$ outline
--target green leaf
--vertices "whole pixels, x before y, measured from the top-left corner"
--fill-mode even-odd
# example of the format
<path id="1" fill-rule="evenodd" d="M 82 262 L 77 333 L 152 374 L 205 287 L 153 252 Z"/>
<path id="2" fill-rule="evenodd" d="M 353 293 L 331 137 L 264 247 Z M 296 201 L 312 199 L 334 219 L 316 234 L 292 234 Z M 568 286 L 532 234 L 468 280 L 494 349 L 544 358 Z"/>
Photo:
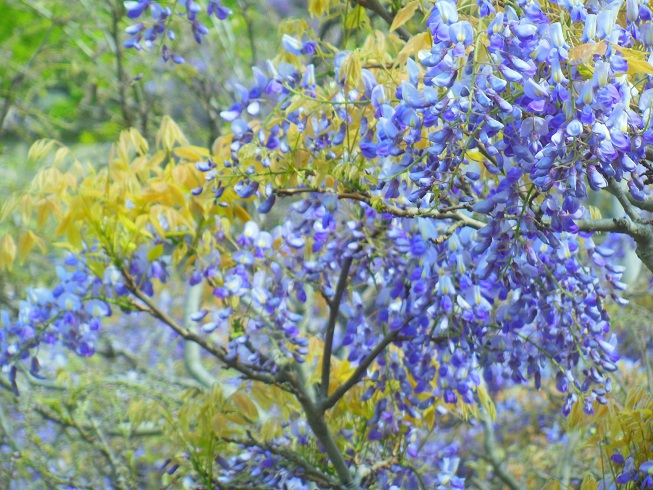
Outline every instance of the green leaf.
<path id="1" fill-rule="evenodd" d="M 164 244 L 160 243 L 148 251 L 147 256 L 147 257 L 150 262 L 155 260 L 162 256 L 164 251 Z"/>

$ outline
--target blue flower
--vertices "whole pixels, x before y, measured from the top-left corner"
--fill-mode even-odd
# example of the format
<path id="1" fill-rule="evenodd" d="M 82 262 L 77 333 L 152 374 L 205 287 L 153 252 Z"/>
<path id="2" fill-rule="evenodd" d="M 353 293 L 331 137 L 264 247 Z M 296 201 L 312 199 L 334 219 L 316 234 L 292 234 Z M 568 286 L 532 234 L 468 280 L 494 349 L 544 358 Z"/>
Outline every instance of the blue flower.
<path id="1" fill-rule="evenodd" d="M 303 54 L 304 46 L 302 42 L 291 36 L 285 33 L 282 37 L 282 45 L 286 51 L 290 53 L 298 56 Z"/>
<path id="2" fill-rule="evenodd" d="M 218 0 L 209 0 L 207 8 L 207 12 L 208 16 L 213 15 L 220 20 L 225 20 L 228 16 L 232 14 L 232 10 L 222 5 L 222 3 Z"/>
<path id="3" fill-rule="evenodd" d="M 471 45 L 474 41 L 474 33 L 473 28 L 469 22 L 465 21 L 461 21 L 453 24 L 449 26 L 449 34 L 451 41 L 457 43 L 461 43 L 465 46 Z"/>

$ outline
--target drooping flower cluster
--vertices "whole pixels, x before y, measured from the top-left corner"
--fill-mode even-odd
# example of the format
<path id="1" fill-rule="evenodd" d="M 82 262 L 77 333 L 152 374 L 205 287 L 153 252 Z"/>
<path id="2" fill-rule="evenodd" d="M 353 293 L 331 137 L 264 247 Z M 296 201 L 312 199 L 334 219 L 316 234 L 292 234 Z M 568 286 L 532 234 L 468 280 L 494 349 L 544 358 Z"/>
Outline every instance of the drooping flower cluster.
<path id="1" fill-rule="evenodd" d="M 184 59 L 171 51 L 167 43 L 174 41 L 176 36 L 175 32 L 169 25 L 175 13 L 173 8 L 169 6 L 163 7 L 160 2 L 150 0 L 124 1 L 128 19 L 139 19 L 149 10 L 151 18 L 132 25 L 127 28 L 126 33 L 132 37 L 124 43 L 125 47 L 140 50 L 144 47 L 148 49 L 155 45 L 159 39 L 164 38 L 161 50 L 163 61 L 171 60 L 178 64 L 184 63 Z M 179 7 L 184 10 L 182 14 L 190 24 L 193 37 L 197 43 L 201 44 L 205 35 L 209 33 L 209 29 L 198 20 L 198 15 L 202 10 L 200 4 L 193 0 L 183 0 L 176 3 L 175 9 Z M 224 20 L 231 14 L 231 10 L 226 7 L 218 0 L 209 0 L 206 13 L 209 17 L 214 16 L 220 20 Z"/>
<path id="2" fill-rule="evenodd" d="M 60 344 L 80 356 L 89 357 L 95 353 L 102 328 L 103 319 L 112 315 L 111 302 L 119 302 L 122 297 L 130 296 L 122 271 L 104 259 L 96 246 L 87 252 L 78 256 L 70 254 L 56 269 L 58 282 L 51 288 L 41 286 L 28 288 L 26 298 L 20 302 L 17 318 L 13 318 L 7 310 L 2 310 L 0 318 L 0 366 L 9 372 L 10 379 L 16 390 L 17 365 L 29 359 L 31 374 L 38 377 L 40 368 L 37 353 L 41 345 Z M 162 259 L 147 259 L 148 249 L 141 246 L 125 264 L 125 269 L 136 286 L 147 296 L 154 295 L 153 279 L 165 284 L 168 277 L 166 265 Z M 89 268 L 86 262 L 90 255 L 103 271 L 101 276 L 96 275 L 98 268 Z"/>
<path id="3" fill-rule="evenodd" d="M 51 289 L 44 287 L 33 287 L 28 289 L 26 299 L 20 302 L 18 317 L 13 320 L 7 311 L 2 310 L 0 336 L 0 365 L 9 371 L 10 380 L 17 392 L 16 377 L 17 370 L 16 363 L 30 358 L 30 371 L 32 375 L 39 377 L 39 364 L 35 350 L 41 342 L 48 344 L 60 343 L 81 356 L 91 356 L 95 351 L 102 326 L 102 318 L 112 315 L 110 305 L 99 297 L 104 296 L 102 290 L 102 282 L 87 270 L 75 256 L 71 255 L 65 260 L 65 266 L 57 267 L 58 283 Z"/>
<path id="4" fill-rule="evenodd" d="M 453 106 L 464 102 L 466 78 L 459 85 L 460 92 L 445 96 L 437 112 L 425 110 L 438 94 L 423 87 L 424 95 L 416 95 L 418 75 L 416 65 L 409 62 L 409 77 L 416 85 L 404 84 L 398 94 L 405 100 L 393 108 L 370 72 L 363 72 L 366 91 L 336 94 L 335 102 L 372 102 L 376 121 L 361 120 L 359 154 L 380 164 L 368 168 L 383 180 L 373 191 L 401 211 L 411 204 L 431 211 L 434 200 L 450 208 L 458 205 L 464 217 L 487 216 L 483 225 L 462 226 L 450 233 L 450 226 L 460 218 L 433 220 L 428 217 L 399 219 L 392 213 L 378 213 L 368 206 L 340 211 L 336 197 L 312 196 L 293 207 L 303 218 L 284 225 L 285 256 L 280 261 L 301 281 L 284 283 L 284 291 L 296 291 L 296 301 L 306 302 L 306 282 L 330 298 L 343 258 L 354 257 L 357 265 L 352 274 L 352 295 L 344 300 L 345 330 L 336 334 L 336 348 L 342 348 L 351 362 L 360 362 L 382 338 L 385 331 L 399 330 L 401 356 L 380 357 L 378 370 L 369 371 L 371 384 L 364 399 L 384 390 L 390 380 L 403 387 L 393 400 L 404 415 L 427 408 L 440 398 L 451 404 L 460 398 L 472 404 L 482 374 L 490 382 L 494 372 L 517 383 L 533 379 L 538 388 L 544 375 L 554 378 L 559 391 L 569 394 L 563 412 L 582 395 L 585 412 L 592 413 L 594 401 L 604 402 L 611 387 L 607 373 L 614 370 L 618 358 L 602 302 L 608 294 L 623 303 L 617 292 L 625 287 L 618 279 L 623 269 L 611 262 L 612 249 L 595 245 L 590 234 L 578 234 L 577 220 L 585 216 L 581 203 L 586 194 L 582 173 L 592 179 L 592 168 L 579 163 L 568 179 L 556 174 L 535 175 L 534 159 L 542 151 L 551 118 L 525 116 L 514 134 L 512 152 L 504 131 L 501 145 L 490 140 L 502 131 L 503 123 L 474 121 L 482 145 L 473 139 L 468 148 L 457 145 L 469 139 L 456 117 L 467 112 L 477 114 L 477 108 Z M 336 158 L 348 132 L 344 123 L 334 123 L 325 115 L 307 117 L 299 110 L 288 113 L 285 122 L 255 135 L 245 122 L 246 113 L 255 116 L 267 96 L 282 102 L 294 89 L 310 90 L 310 66 L 303 77 L 286 65 L 284 77 L 270 66 L 271 79 L 264 79 L 257 70 L 257 86 L 251 91 L 241 90 L 242 102 L 222 115 L 235 125 L 231 159 L 223 164 L 225 169 L 239 169 L 240 150 L 253 140 L 260 147 L 255 158 L 265 170 L 291 152 L 286 138 L 294 130 L 314 129 L 304 141 L 316 160 L 323 154 Z M 261 193 L 254 166 L 243 169 L 246 176 L 236 187 L 239 197 L 262 196 L 261 212 L 268 212 L 275 201 L 275 190 L 269 186 Z M 370 424 L 370 440 L 392 436 L 395 418 L 382 399 Z M 479 148 L 488 156 L 483 162 L 486 171 L 500 176 L 494 181 L 480 180 L 481 167 L 466 156 Z M 209 181 L 220 180 L 225 171 L 219 162 L 204 167 Z M 423 129 L 446 122 L 445 127 L 428 133 L 431 146 L 419 151 Z M 364 239 L 375 234 L 381 228 L 385 247 L 381 252 Z M 376 286 L 373 304 L 355 289 Z M 255 359 L 258 351 L 250 345 L 241 352 L 248 359 Z M 221 184 L 212 188 L 216 200 L 225 192 Z M 535 186 L 529 188 L 524 181 L 529 172 Z M 295 350 L 292 356 L 301 363 L 302 350 Z M 521 100 L 532 108 L 537 106 L 523 96 Z M 333 110 L 345 121 L 345 110 Z M 270 310 L 273 319 L 287 320 Z M 511 109 L 509 119 L 522 115 Z M 291 324 L 292 334 L 298 334 L 297 324 Z M 289 356 L 293 348 L 280 347 Z M 288 331 L 276 325 L 277 333 Z M 271 282 L 281 283 L 279 274 Z M 248 338 L 238 338 L 243 346 Z"/>
<path id="5" fill-rule="evenodd" d="M 425 300 L 423 324 L 436 323 L 432 334 L 446 333 L 448 346 L 440 346 L 438 384 L 446 401 L 472 400 L 477 368 L 481 368 L 489 382 L 492 364 L 503 365 L 503 374 L 518 383 L 532 378 L 539 387 L 543 373 L 555 378 L 560 392 L 570 392 L 564 411 L 583 393 L 586 412 L 591 412 L 594 399 L 604 403 L 611 384 L 605 373 L 615 370 L 618 357 L 602 301 L 609 295 L 623 305 L 618 292 L 626 287 L 619 279 L 624 269 L 612 261 L 613 250 L 595 245 L 590 234 L 579 231 L 590 216 L 584 205 L 588 184 L 592 191 L 623 184 L 634 200 L 646 199 L 643 181 L 645 148 L 652 134 L 648 126 L 648 81 L 640 92 L 627 74 L 629 63 L 638 66 L 630 48 L 643 42 L 648 23 L 645 6 L 628 6 L 629 11 L 642 10 L 642 18 L 630 15 L 625 26 L 618 25 L 615 4 L 565 5 L 577 26 L 585 22 L 583 37 L 591 54 L 588 60 L 571 49 L 565 29 L 532 2 L 498 12 L 489 4 L 480 5 L 484 34 L 461 17 L 454 2 L 438 1 L 426 21 L 435 42 L 429 52 L 420 52 L 418 62 L 407 59 L 407 79 L 397 88 L 395 103 L 370 70 L 362 69 L 363 89 L 346 90 L 345 51 L 334 56 L 335 79 L 344 90 L 331 96 L 330 111 L 305 113 L 300 106 L 286 112 L 284 122 L 253 133 L 245 122 L 243 107 L 260 106 L 254 95 L 278 101 L 299 90 L 314 98 L 314 67 L 306 66 L 303 76 L 285 65 L 283 77 L 270 65 L 267 79 L 257 69 L 254 91 L 240 90 L 242 101 L 222 116 L 234 123 L 234 142 L 227 168 L 238 168 L 243 146 L 253 141 L 257 146 L 256 159 L 265 170 L 292 152 L 286 138 L 296 132 L 305 132 L 304 144 L 316 164 L 324 158 L 353 162 L 366 158 L 365 172 L 380 182 L 369 187 L 369 202 L 381 197 L 381 206 L 394 206 L 399 215 L 423 215 L 422 221 L 438 220 L 439 224 L 420 224 L 420 233 L 400 234 L 388 256 L 419 251 L 420 268 L 399 268 L 379 260 L 376 265 L 393 302 L 410 297 L 411 291 L 400 284 L 402 276 L 412 278 L 416 305 Z M 426 359 L 434 346 L 401 346 L 409 352 L 398 365 L 431 382 L 436 376 Z M 347 131 L 347 103 L 372 105 L 373 117 L 363 112 L 355 151 L 342 151 Z M 275 199 L 275 190 L 268 186 L 262 193 L 255 178 L 246 178 L 237 185 L 241 198 L 258 195 L 265 199 L 260 211 L 267 212 Z M 372 343 L 366 320 L 361 315 L 350 322 L 358 330 L 344 333 L 351 360 L 358 360 L 356 337 Z M 384 310 L 383 322 L 412 323 L 412 310 L 398 303 Z M 302 54 L 301 42 L 286 35 L 284 48 L 295 55 Z M 436 240 L 456 222 L 463 224 L 442 242 Z M 343 243 L 332 250 L 356 250 L 357 243 Z M 488 46 L 479 46 L 476 40 L 486 34 Z M 244 174 L 257 176 L 253 165 L 244 169 Z M 212 167 L 211 179 L 224 173 Z M 282 102 L 278 110 L 291 106 Z"/>

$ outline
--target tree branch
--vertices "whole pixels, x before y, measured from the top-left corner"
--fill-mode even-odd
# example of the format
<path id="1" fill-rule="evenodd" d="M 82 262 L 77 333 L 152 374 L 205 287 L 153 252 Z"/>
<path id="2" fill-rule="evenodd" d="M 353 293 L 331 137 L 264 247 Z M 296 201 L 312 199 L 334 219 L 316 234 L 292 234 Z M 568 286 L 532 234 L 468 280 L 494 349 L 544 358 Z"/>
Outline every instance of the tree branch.
<path id="1" fill-rule="evenodd" d="M 127 105 L 127 100 L 125 82 L 125 73 L 123 63 L 123 54 L 119 34 L 119 23 L 121 15 L 119 10 L 123 6 L 116 6 L 109 0 L 109 9 L 111 10 L 112 20 L 110 34 L 116 59 L 116 74 L 118 86 L 119 104 L 124 122 L 128 128 L 133 125 L 133 121 Z"/>
<path id="2" fill-rule="evenodd" d="M 482 422 L 485 434 L 485 441 L 484 445 L 485 451 L 485 456 L 492 466 L 496 474 L 510 490 L 524 490 L 522 486 L 517 481 L 513 475 L 507 471 L 497 453 L 497 446 L 492 425 L 492 422 L 487 412 L 481 407 L 481 422 Z"/>
<path id="3" fill-rule="evenodd" d="M 333 299 L 329 305 L 330 310 L 327 327 L 323 352 L 321 380 L 320 394 L 321 398 L 326 398 L 328 395 L 330 380 L 331 357 L 332 353 L 334 333 L 338 317 L 342 297 L 346 287 L 347 281 L 353 258 L 349 257 L 344 259 Z"/>
<path id="4" fill-rule="evenodd" d="M 109 359 L 113 359 L 119 356 L 124 357 L 127 362 L 131 365 L 133 369 L 142 373 L 147 376 L 159 381 L 163 381 L 168 384 L 173 384 L 185 388 L 192 388 L 201 390 L 202 385 L 193 379 L 189 378 L 174 377 L 169 375 L 163 376 L 159 371 L 152 369 L 136 355 L 121 347 L 113 344 L 106 339 L 104 345 L 100 345 L 95 353 Z M 65 386 L 60 389 L 67 389 Z"/>
<path id="5" fill-rule="evenodd" d="M 12 451 L 18 451 L 19 447 L 13 435 L 13 432 L 10 428 L 9 423 L 4 411 L 2 402 L 0 404 L 0 426 L 8 444 Z"/>
<path id="6" fill-rule="evenodd" d="M 324 417 L 324 411 L 310 401 L 309 397 L 305 393 L 298 398 L 305 412 L 307 422 L 316 437 L 322 445 L 339 478 L 344 488 L 352 490 L 357 490 L 358 486 L 355 482 L 344 458 L 340 450 L 335 442 Z"/>
<path id="7" fill-rule="evenodd" d="M 283 197 L 288 196 L 307 193 L 314 193 L 331 194 L 336 195 L 339 200 L 353 200 L 365 203 L 382 213 L 388 213 L 398 217 L 413 218 L 418 217 L 438 219 L 449 219 L 462 222 L 464 226 L 479 229 L 485 227 L 486 223 L 470 217 L 458 211 L 442 211 L 435 209 L 431 209 L 423 211 L 418 208 L 402 208 L 381 202 L 372 204 L 372 197 L 367 194 L 352 192 L 339 192 L 329 189 L 296 188 L 292 189 L 278 189 L 274 191 L 276 195 Z"/>
<path id="8" fill-rule="evenodd" d="M 640 201 L 636 199 L 629 192 L 625 193 L 628 200 L 631 205 L 641 210 L 653 212 L 653 199 L 648 199 L 644 201 Z"/>
<path id="9" fill-rule="evenodd" d="M 631 203 L 627 196 L 627 193 L 621 185 L 613 178 L 609 176 L 607 191 L 613 195 L 619 202 L 623 208 L 626 214 L 632 221 L 637 222 L 641 217 L 639 213 Z"/>
<path id="10" fill-rule="evenodd" d="M 379 0 L 356 0 L 356 3 L 360 6 L 375 13 L 381 17 L 388 25 L 392 25 L 395 16 L 381 4 Z M 413 36 L 405 27 L 401 26 L 395 30 L 402 40 L 407 41 Z"/>
<path id="11" fill-rule="evenodd" d="M 619 218 L 584 219 L 575 221 L 580 231 L 595 232 L 613 232 L 625 234 L 635 237 L 640 235 L 641 233 L 638 226 L 629 219 L 625 217 Z"/>
<path id="12" fill-rule="evenodd" d="M 55 25 L 53 21 L 45 34 L 39 45 L 29 59 L 16 75 L 10 80 L 8 88 L 3 91 L 5 99 L 1 110 L 0 111 L 0 136 L 2 136 L 4 131 L 4 123 L 13 102 L 15 98 L 18 85 L 21 84 L 26 76 L 27 72 L 38 56 L 47 45 L 49 39 Z"/>
<path id="13" fill-rule="evenodd" d="M 166 324 L 185 340 L 195 342 L 205 350 L 213 355 L 229 368 L 235 369 L 249 379 L 280 387 L 283 390 L 293 394 L 297 393 L 296 388 L 278 375 L 274 375 L 260 370 L 258 367 L 240 362 L 237 358 L 233 359 L 229 358 L 225 349 L 210 342 L 180 325 L 171 317 L 157 307 L 151 299 L 140 290 L 131 275 L 123 268 L 121 272 L 126 281 L 126 285 L 130 292 L 146 306 L 142 306 L 137 303 L 132 304 L 140 310 L 148 313 Z"/>
<path id="14" fill-rule="evenodd" d="M 335 406 L 340 399 L 354 386 L 359 382 L 366 372 L 369 367 L 385 348 L 399 337 L 400 329 L 392 331 L 384 337 L 360 363 L 357 368 L 347 381 L 337 388 L 331 395 L 320 402 L 317 407 L 321 413 Z M 404 324 L 411 320 L 409 318 Z"/>
<path id="15" fill-rule="evenodd" d="M 634 238 L 636 243 L 636 253 L 638 257 L 651 272 L 653 272 L 653 223 L 638 218 L 636 222 L 628 217 L 622 217 L 620 218 L 611 218 L 579 220 L 575 222 L 581 231 L 600 232 L 612 232 L 626 234 Z M 617 200 L 626 199 L 625 193 L 621 192 L 621 199 L 617 196 Z M 629 206 L 629 214 L 635 212 L 633 208 Z"/>
<path id="16" fill-rule="evenodd" d="M 633 199 L 628 192 L 613 179 L 610 179 L 607 191 L 615 197 L 623 208 L 627 216 L 617 218 L 583 219 L 575 221 L 580 231 L 593 232 L 611 232 L 629 235 L 636 240 L 636 255 L 649 270 L 653 273 L 653 221 L 646 220 L 641 217 L 638 209 L 645 210 L 652 202 L 646 201 L 642 203 Z M 530 202 L 528 207 L 537 215 L 542 213 L 537 203 Z"/>

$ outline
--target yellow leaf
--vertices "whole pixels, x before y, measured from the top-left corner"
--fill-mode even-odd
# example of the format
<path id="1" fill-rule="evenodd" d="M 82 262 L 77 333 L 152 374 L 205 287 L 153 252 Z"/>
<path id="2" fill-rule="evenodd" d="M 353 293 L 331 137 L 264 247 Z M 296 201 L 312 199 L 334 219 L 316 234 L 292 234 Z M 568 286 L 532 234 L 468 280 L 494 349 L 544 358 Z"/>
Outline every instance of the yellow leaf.
<path id="1" fill-rule="evenodd" d="M 141 155 L 145 154 L 148 150 L 148 144 L 144 137 L 134 128 L 129 129 L 129 135 L 133 145 L 136 149 L 139 154 Z"/>
<path id="2" fill-rule="evenodd" d="M 59 222 L 57 226 L 54 231 L 55 236 L 59 236 L 63 234 L 67 229 L 71 222 L 71 212 L 67 212 Z M 45 205 L 38 208 L 38 213 L 39 215 L 37 221 L 41 227 L 47 217 L 45 213 L 49 211 Z M 46 209 L 42 212 L 41 207 Z M 42 213 L 44 216 L 43 218 L 41 217 Z M 45 200 L 44 204 L 48 202 Z"/>
<path id="3" fill-rule="evenodd" d="M 215 435 L 219 437 L 226 434 L 224 433 L 227 429 L 227 421 L 224 415 L 218 413 L 213 416 L 211 423 Z"/>
<path id="4" fill-rule="evenodd" d="M 255 404 L 245 395 L 241 393 L 235 393 L 232 397 L 234 405 L 241 415 L 252 421 L 258 418 L 258 410 Z"/>
<path id="5" fill-rule="evenodd" d="M 28 160 L 37 160 L 44 157 L 50 150 L 54 146 L 56 142 L 55 140 L 47 139 L 43 139 L 35 142 L 30 148 L 28 152 Z"/>
<path id="6" fill-rule="evenodd" d="M 177 265 L 187 256 L 188 252 L 188 245 L 183 241 L 173 250 L 172 257 L 171 256 L 173 265 Z"/>
<path id="7" fill-rule="evenodd" d="M 358 86 L 359 83 L 362 79 L 362 66 L 360 58 L 361 53 L 359 49 L 356 49 L 347 56 L 343 62 L 340 73 L 340 77 L 344 78 L 349 87 L 353 88 Z"/>
<path id="8" fill-rule="evenodd" d="M 613 49 L 620 52 L 624 57 L 628 59 L 641 60 L 643 61 L 647 59 L 651 52 L 640 51 L 631 48 L 627 48 L 614 44 L 612 44 Z"/>
<path id="9" fill-rule="evenodd" d="M 0 208 L 0 222 L 5 221 L 9 216 L 11 214 L 19 208 L 18 203 L 18 198 L 16 194 L 13 194 L 6 200 Z M 22 223 L 26 224 L 27 222 L 24 218 Z M 21 210 L 26 209 L 22 206 L 20 206 Z"/>
<path id="10" fill-rule="evenodd" d="M 298 95 L 293 98 L 291 104 L 286 108 L 286 112 L 289 114 L 295 111 L 304 105 L 304 103 L 305 99 L 302 97 Z"/>
<path id="11" fill-rule="evenodd" d="M 599 486 L 598 483 L 590 473 L 587 473 L 582 481 L 580 490 L 597 490 Z"/>
<path id="12" fill-rule="evenodd" d="M 273 405 L 275 401 L 268 386 L 261 383 L 255 383 L 257 382 L 253 383 L 250 392 L 255 399 L 259 406 L 265 410 L 269 410 Z"/>
<path id="13" fill-rule="evenodd" d="M 579 73 L 584 80 L 588 80 L 592 78 L 594 70 L 592 64 L 590 63 L 583 63 L 578 66 L 578 69 Z"/>
<path id="14" fill-rule="evenodd" d="M 234 211 L 237 217 L 244 223 L 245 223 L 252 220 L 252 218 L 251 217 L 243 207 L 237 205 L 235 206 L 234 207 Z"/>
<path id="15" fill-rule="evenodd" d="M 148 261 L 153 261 L 157 259 L 161 256 L 162 256 L 164 251 L 164 247 L 163 243 L 160 243 L 148 251 L 147 256 Z"/>
<path id="16" fill-rule="evenodd" d="M 471 149 L 473 150 L 468 150 L 465 154 L 468 160 L 476 162 L 481 162 L 485 161 L 485 158 L 480 151 L 476 149 Z"/>
<path id="17" fill-rule="evenodd" d="M 352 9 L 348 9 L 345 17 L 344 22 L 345 28 L 350 29 L 354 29 L 362 27 L 369 24 L 369 20 L 366 9 L 358 5 Z"/>
<path id="18" fill-rule="evenodd" d="M 65 157 L 70 153 L 70 150 L 66 147 L 60 147 L 55 153 L 55 155 L 53 165 L 57 165 L 62 162 Z"/>
<path id="19" fill-rule="evenodd" d="M 602 214 L 600 209 L 596 206 L 588 205 L 590 216 L 593 219 L 600 219 L 602 218 Z"/>
<path id="20" fill-rule="evenodd" d="M 192 147 L 178 147 L 174 149 L 173 153 L 177 156 L 186 161 L 193 162 L 197 162 L 202 160 L 202 156 Z"/>
<path id="21" fill-rule="evenodd" d="M 649 75 L 653 73 L 653 67 L 647 60 L 649 53 L 619 46 L 612 44 L 613 49 L 620 53 L 628 63 L 628 68 L 626 73 L 630 75 L 645 74 Z"/>
<path id="22" fill-rule="evenodd" d="M 230 422 L 229 427 L 232 428 L 234 424 L 242 426 L 244 425 L 248 425 L 248 421 L 240 414 L 231 412 L 226 414 L 225 417 L 228 422 Z"/>
<path id="23" fill-rule="evenodd" d="M 133 425 L 138 426 L 143 420 L 143 414 L 145 406 L 144 400 L 135 400 L 128 408 L 127 414 L 129 422 Z"/>
<path id="24" fill-rule="evenodd" d="M 572 62 L 578 62 L 587 63 L 593 61 L 593 55 L 604 55 L 607 49 L 607 44 L 603 42 L 598 43 L 593 43 L 583 44 L 573 47 L 569 52 L 569 60 Z"/>
<path id="25" fill-rule="evenodd" d="M 186 146 L 188 142 L 178 126 L 169 116 L 165 116 L 162 121 L 161 126 L 157 134 L 156 139 L 157 145 L 161 145 L 166 150 L 171 150 L 176 142 Z"/>
<path id="26" fill-rule="evenodd" d="M 277 418 L 271 418 L 267 419 L 262 426 L 261 434 L 264 440 L 269 440 L 278 437 L 282 434 L 281 421 Z"/>
<path id="27" fill-rule="evenodd" d="M 330 8 L 330 0 L 308 0 L 308 10 L 309 14 L 313 17 L 320 17 L 328 13 Z"/>
<path id="28" fill-rule="evenodd" d="M 12 266 L 16 256 L 16 246 L 14 241 L 12 237 L 8 235 L 5 235 L 0 243 L 0 269 L 10 270 Z"/>
<path id="29" fill-rule="evenodd" d="M 11 197 L 7 204 L 0 212 L 0 222 L 7 218 L 9 212 L 12 212 L 18 209 L 20 212 L 21 218 L 23 225 L 28 225 L 32 214 L 33 200 L 31 196 L 27 194 L 25 194 L 18 199 L 17 195 Z"/>
<path id="30" fill-rule="evenodd" d="M 127 166 L 129 162 L 129 152 L 131 145 L 131 140 L 127 130 L 120 133 L 119 141 L 117 147 L 118 152 L 120 161 Z"/>
<path id="31" fill-rule="evenodd" d="M 646 61 L 643 60 L 631 59 L 630 60 L 628 56 L 624 56 L 628 63 L 627 74 L 631 75 L 644 74 L 649 75 L 653 74 L 653 66 Z"/>
<path id="32" fill-rule="evenodd" d="M 31 191 L 35 193 L 51 193 L 55 194 L 65 188 L 62 184 L 62 173 L 57 168 L 52 167 L 46 168 L 38 172 L 31 184 Z"/>
<path id="33" fill-rule="evenodd" d="M 19 239 L 18 244 L 18 260 L 22 263 L 29 254 L 33 248 L 36 243 L 36 237 L 30 230 L 22 235 Z"/>
<path id="34" fill-rule="evenodd" d="M 166 152 L 161 150 L 156 153 L 152 156 L 152 158 L 147 161 L 147 167 L 150 168 L 155 168 L 159 167 L 161 163 L 165 160 L 166 154 Z"/>
<path id="35" fill-rule="evenodd" d="M 75 249 L 80 250 L 83 245 L 81 233 L 79 227 L 74 223 L 72 223 L 68 226 L 66 235 L 69 242 Z"/>
<path id="36" fill-rule="evenodd" d="M 431 49 L 432 43 L 432 38 L 430 32 L 427 31 L 416 35 L 410 38 L 410 39 L 401 50 L 396 61 L 398 65 L 403 65 L 409 56 L 413 55 L 424 49 Z"/>
<path id="37" fill-rule="evenodd" d="M 493 422 L 496 421 L 497 414 L 495 405 L 493 401 L 489 395 L 485 386 L 479 386 L 477 390 L 478 396 L 479 394 L 479 399 L 482 405 L 490 417 Z"/>
<path id="38" fill-rule="evenodd" d="M 558 480 L 550 480 L 540 489 L 543 490 L 561 490 L 561 486 Z"/>
<path id="39" fill-rule="evenodd" d="M 416 11 L 419 3 L 418 0 L 411 1 L 399 11 L 395 17 L 390 28 L 391 32 L 397 29 L 411 19 Z"/>
<path id="40" fill-rule="evenodd" d="M 51 244 L 55 247 L 63 249 L 73 253 L 79 252 L 75 248 L 67 242 L 63 241 L 64 242 L 54 242 Z"/>
<path id="41" fill-rule="evenodd" d="M 568 425 L 569 429 L 573 429 L 579 426 L 589 418 L 583 411 L 583 401 L 578 399 L 573 405 L 570 413 L 568 417 Z"/>
<path id="42" fill-rule="evenodd" d="M 183 193 L 186 197 L 189 189 L 203 185 L 203 181 L 198 176 L 198 172 L 195 168 L 195 164 L 183 164 L 175 166 L 172 170 L 172 181 L 186 189 Z"/>

